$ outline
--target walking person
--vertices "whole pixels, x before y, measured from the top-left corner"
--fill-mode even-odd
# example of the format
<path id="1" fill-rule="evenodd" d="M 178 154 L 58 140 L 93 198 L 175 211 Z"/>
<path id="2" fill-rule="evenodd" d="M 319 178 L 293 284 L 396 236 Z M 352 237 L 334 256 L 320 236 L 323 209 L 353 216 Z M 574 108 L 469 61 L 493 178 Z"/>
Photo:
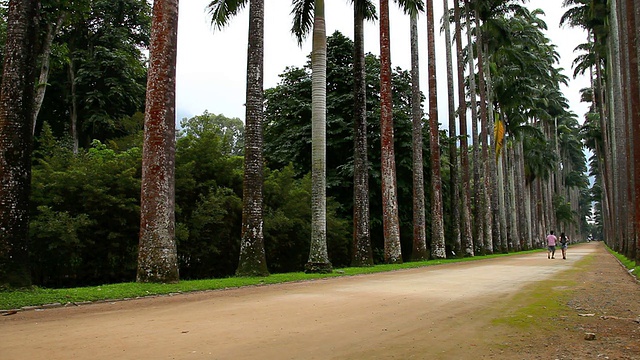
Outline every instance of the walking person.
<path id="1" fill-rule="evenodd" d="M 560 243 L 562 254 L 563 259 L 567 260 L 566 259 L 566 250 L 568 246 L 569 239 L 568 238 L 563 231 L 562 233 L 561 231 L 560 238 Z"/>
<path id="2" fill-rule="evenodd" d="M 557 242 L 557 238 L 554 234 L 554 231 L 550 231 L 550 234 L 546 237 L 548 249 L 548 259 L 554 259 L 556 242 Z"/>

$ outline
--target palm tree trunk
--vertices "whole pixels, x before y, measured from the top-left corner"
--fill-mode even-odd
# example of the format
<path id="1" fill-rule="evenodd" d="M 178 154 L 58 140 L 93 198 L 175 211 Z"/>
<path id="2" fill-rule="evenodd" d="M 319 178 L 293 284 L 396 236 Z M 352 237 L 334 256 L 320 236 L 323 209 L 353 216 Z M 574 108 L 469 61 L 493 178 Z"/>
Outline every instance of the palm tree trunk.
<path id="1" fill-rule="evenodd" d="M 473 175 L 473 190 L 474 194 L 473 199 L 473 224 L 472 231 L 474 243 L 474 253 L 478 251 L 482 252 L 481 248 L 484 243 L 484 226 L 481 209 L 481 194 L 480 174 L 481 168 L 479 158 L 479 141 L 478 130 L 477 97 L 475 75 L 475 64 L 473 55 L 473 48 L 472 33 L 470 23 L 472 21 L 467 21 L 467 47 L 469 71 L 470 104 L 471 110 L 472 138 L 473 148 L 472 153 Z M 470 9 L 469 0 L 465 0 L 465 13 L 470 15 Z"/>
<path id="2" fill-rule="evenodd" d="M 49 76 L 50 66 L 51 48 L 54 38 L 59 32 L 62 26 L 62 24 L 67 14 L 66 12 L 61 12 L 55 24 L 51 23 L 47 23 L 47 32 L 42 47 L 40 58 L 40 63 L 41 61 L 39 80 L 36 86 L 36 90 L 33 110 L 32 119 L 33 126 L 32 127 L 32 134 L 35 134 L 38 115 L 42 105 L 45 95 Z"/>
<path id="3" fill-rule="evenodd" d="M 460 147 L 461 179 L 461 204 L 462 208 L 461 213 L 461 246 L 465 256 L 473 256 L 473 242 L 471 226 L 470 183 L 470 177 L 468 147 L 467 116 L 467 109 L 464 76 L 464 69 L 465 65 L 463 59 L 460 8 L 458 0 L 454 0 L 455 30 L 458 78 L 458 92 L 459 106 L 458 111 L 460 131 Z"/>
<path id="4" fill-rule="evenodd" d="M 312 48 L 312 166 L 312 199 L 311 242 L 309 260 L 304 269 L 308 272 L 331 272 L 331 264 L 328 257 L 326 234 L 326 66 L 327 60 L 324 0 L 315 0 Z"/>
<path id="5" fill-rule="evenodd" d="M 391 69 L 390 50 L 389 9 L 388 0 L 380 0 L 380 49 L 381 69 L 380 82 L 381 110 L 381 166 L 383 206 L 383 225 L 385 262 L 390 263 L 401 263 L 402 259 L 400 239 L 400 233 L 397 196 L 396 171 L 394 149 L 394 137 L 392 111 Z"/>
<path id="6" fill-rule="evenodd" d="M 429 95 L 429 113 L 430 135 L 431 175 L 432 197 L 431 205 L 432 213 L 432 223 L 431 256 L 436 259 L 446 258 L 444 235 L 441 174 L 439 137 L 438 124 L 438 114 L 437 95 L 435 39 L 433 0 L 427 0 L 426 5 L 427 26 L 428 40 L 428 73 Z"/>
<path id="7" fill-rule="evenodd" d="M 264 0 L 250 0 L 247 63 L 246 102 L 244 156 L 243 211 L 239 262 L 236 274 L 240 276 L 265 276 L 269 274 L 267 267 L 264 244 L 263 225 L 263 183 L 264 179 L 263 170 L 263 96 L 264 25 Z"/>
<path id="8" fill-rule="evenodd" d="M 443 8 L 446 15 L 443 22 L 445 39 L 446 44 L 445 48 L 447 72 L 448 115 L 449 119 L 449 166 L 450 170 L 449 189 L 451 208 L 451 218 L 450 223 L 452 242 L 454 251 L 457 255 L 461 253 L 460 208 L 460 191 L 458 169 L 457 141 L 455 101 L 454 94 L 454 86 L 451 33 L 450 26 L 450 21 L 448 17 L 449 11 L 448 0 L 443 0 Z"/>
<path id="9" fill-rule="evenodd" d="M 78 111 L 76 91 L 76 80 L 75 63 L 72 57 L 68 65 L 68 75 L 70 86 L 70 115 L 70 135 L 72 139 L 72 150 L 74 154 L 77 154 L 79 149 L 79 142 L 78 119 Z"/>
<path id="10" fill-rule="evenodd" d="M 626 8 L 627 25 L 625 28 L 627 32 L 628 42 L 627 46 L 629 66 L 629 80 L 630 88 L 629 95 L 631 99 L 631 109 L 630 124 L 632 124 L 633 148 L 633 169 L 634 175 L 633 180 L 634 184 L 633 187 L 635 199 L 633 208 L 635 229 L 634 235 L 633 257 L 636 261 L 636 265 L 640 264 L 640 158 L 640 83 L 640 62 L 637 60 L 640 55 L 640 31 L 637 29 L 640 24 L 640 4 L 636 1 L 626 0 Z"/>
<path id="11" fill-rule="evenodd" d="M 509 207 L 510 211 L 508 213 L 510 226 L 509 227 L 508 235 L 509 237 L 508 242 L 512 244 L 517 251 L 522 249 L 520 241 L 519 229 L 517 221 L 517 212 L 514 210 L 517 209 L 516 188 L 515 184 L 516 180 L 516 173 L 515 171 L 517 164 L 515 153 L 515 146 L 508 147 L 508 169 L 509 173 L 508 177 Z"/>
<path id="12" fill-rule="evenodd" d="M 478 77 L 479 81 L 478 85 L 480 98 L 480 115 L 481 125 L 480 140 L 482 148 L 480 165 L 481 167 L 481 180 L 482 185 L 481 194 L 481 203 L 483 218 L 483 253 L 490 254 L 493 252 L 492 229 L 491 218 L 492 210 L 491 210 L 489 174 L 489 159 L 488 126 L 487 101 L 485 77 L 484 71 L 485 67 L 484 43 L 482 37 L 482 32 L 480 29 L 480 21 L 478 17 L 478 11 L 476 10 L 477 47 L 478 65 Z"/>
<path id="13" fill-rule="evenodd" d="M 411 64 L 412 68 L 411 72 L 412 90 L 412 126 L 413 172 L 413 245 L 412 260 L 417 261 L 426 260 L 429 256 L 426 244 L 425 196 L 424 185 L 423 145 L 422 106 L 422 95 L 420 91 L 419 78 L 418 36 L 417 23 L 417 15 L 414 11 L 410 16 L 411 52 Z"/>
<path id="14" fill-rule="evenodd" d="M 141 202 L 141 221 L 137 278 L 137 282 L 177 282 L 179 278 L 175 232 L 175 97 L 178 12 L 178 0 L 155 0 L 153 7 L 151 39 L 145 117 L 145 127 L 142 161 Z"/>
<path id="15" fill-rule="evenodd" d="M 370 235 L 369 214 L 369 194 L 368 171 L 366 97 L 366 85 L 364 43 L 364 15 L 362 11 L 361 0 L 355 0 L 354 5 L 354 111 L 354 204 L 353 245 L 352 266 L 373 266 L 373 260 Z"/>
<path id="16" fill-rule="evenodd" d="M 29 225 L 29 200 L 31 185 L 31 169 L 32 135 L 31 125 L 35 74 L 35 54 L 38 18 L 39 0 L 11 0 L 8 5 L 7 14 L 7 23 L 12 25 L 7 27 L 2 79 L 0 86 L 0 230 L 0 284 L 18 288 L 31 286 L 28 245 Z"/>
<path id="17" fill-rule="evenodd" d="M 484 53 L 487 54 L 486 59 L 486 83 L 487 95 L 488 119 L 486 131 L 492 146 L 488 146 L 489 154 L 488 158 L 489 162 L 489 170 L 488 174 L 495 175 L 490 178 L 497 180 L 491 181 L 489 177 L 487 179 L 490 184 L 490 194 L 489 199 L 492 211 L 491 217 L 492 227 L 492 235 L 493 242 L 492 251 L 500 250 L 506 242 L 501 226 L 500 219 L 499 192 L 498 186 L 499 180 L 495 179 L 498 175 L 497 165 L 495 130 L 495 121 L 493 97 L 493 86 L 491 74 L 490 59 L 488 55 L 488 47 L 485 43 L 484 48 Z"/>

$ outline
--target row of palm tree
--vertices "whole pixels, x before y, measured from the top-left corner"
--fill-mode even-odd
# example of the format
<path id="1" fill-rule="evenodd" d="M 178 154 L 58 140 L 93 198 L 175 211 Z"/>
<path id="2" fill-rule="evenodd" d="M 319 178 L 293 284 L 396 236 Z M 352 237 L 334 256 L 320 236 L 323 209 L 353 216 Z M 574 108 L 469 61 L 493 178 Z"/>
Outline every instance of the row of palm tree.
<path id="1" fill-rule="evenodd" d="M 591 81 L 589 89 L 583 89 L 583 97 L 592 104 L 581 131 L 586 145 L 594 154 L 591 160 L 592 172 L 596 179 L 597 213 L 600 219 L 601 235 L 611 247 L 640 263 L 640 241 L 638 235 L 640 223 L 639 187 L 640 131 L 639 127 L 640 107 L 639 69 L 638 56 L 640 37 L 638 30 L 640 23 L 640 3 L 632 0 L 565 0 L 564 5 L 569 8 L 562 18 L 564 24 L 585 29 L 588 33 L 587 42 L 576 49 L 581 52 L 574 62 L 575 74 L 588 72 Z"/>
<path id="2" fill-rule="evenodd" d="M 397 0 L 415 25 L 420 13 L 426 10 L 428 37 L 428 87 L 431 188 L 429 192 L 431 239 L 427 242 L 422 165 L 422 117 L 417 55 L 413 61 L 414 111 L 414 260 L 430 257 L 443 259 L 448 254 L 467 256 L 540 247 L 545 231 L 562 226 L 574 238 L 585 235 L 577 216 L 581 185 L 585 185 L 580 173 L 587 169 L 580 157 L 577 124 L 559 87 L 566 80 L 556 67 L 557 53 L 542 32 L 546 27 L 536 11 L 530 12 L 515 0 L 455 0 L 452 12 L 445 0 L 445 22 L 455 24 L 458 109 L 454 111 L 453 56 L 447 56 L 450 146 L 447 154 L 440 146 L 436 67 L 434 0 Z M 173 171 L 175 146 L 175 65 L 178 0 L 154 0 L 143 161 L 138 281 L 178 281 L 176 256 Z M 262 201 L 263 165 L 262 148 L 263 96 L 264 0 L 249 0 L 249 17 L 243 218 L 238 275 L 267 275 L 263 237 Z M 300 42 L 312 29 L 312 236 L 307 271 L 322 272 L 332 271 L 327 252 L 326 227 L 326 36 L 323 0 L 293 0 L 293 32 Z M 354 128 L 354 178 L 353 265 L 364 266 L 373 264 L 369 227 L 368 174 L 363 48 L 363 21 L 376 18 L 375 6 L 370 0 L 353 0 L 356 43 Z M 402 262 L 396 183 L 390 75 L 389 0 L 380 0 L 381 108 L 381 157 L 385 262 Z M 29 165 L 4 155 L 12 146 L 20 150 L 24 160 L 30 158 L 30 131 L 24 132 L 19 143 L 7 135 L 14 124 L 29 123 L 5 97 L 30 100 L 28 91 L 5 96 L 5 89 L 19 89 L 3 74 L 0 120 L 3 169 L 25 169 L 26 173 L 2 172 L 2 200 L 11 194 L 27 195 L 11 202 L 25 207 L 28 201 L 28 180 L 20 188 L 10 187 L 27 174 Z M 25 215 L 4 211 L 10 206 L 2 202 L 2 262 L 24 255 L 22 227 L 29 223 Z M 7 37 L 16 40 L 16 53 L 28 54 L 29 25 L 37 16 L 37 1 L 10 1 L 9 14 L 26 25 Z M 214 28 L 221 29 L 246 6 L 248 0 L 211 0 L 208 9 Z M 453 240 L 446 242 L 441 163 L 448 160 L 452 177 L 450 212 Z M 22 64 L 5 64 L 4 73 L 28 74 L 35 60 L 27 57 Z M 0 282 L 20 286 L 29 284 L 21 274 L 18 281 L 3 274 Z M 417 53 L 418 42 L 415 29 L 411 48 Z M 446 25 L 447 47 L 451 50 L 450 29 Z M 458 116 L 459 134 L 456 129 L 454 116 Z"/>

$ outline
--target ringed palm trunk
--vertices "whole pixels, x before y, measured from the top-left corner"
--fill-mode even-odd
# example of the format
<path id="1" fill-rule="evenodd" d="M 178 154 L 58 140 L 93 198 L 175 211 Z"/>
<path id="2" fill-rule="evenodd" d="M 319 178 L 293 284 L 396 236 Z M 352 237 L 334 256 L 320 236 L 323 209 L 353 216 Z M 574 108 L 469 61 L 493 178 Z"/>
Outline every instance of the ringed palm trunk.
<path id="1" fill-rule="evenodd" d="M 455 30 L 458 78 L 457 76 L 459 106 L 458 110 L 460 133 L 460 153 L 461 175 L 461 189 L 460 193 L 461 203 L 461 245 L 464 256 L 473 256 L 473 241 L 471 228 L 470 181 L 469 157 L 468 150 L 467 111 L 464 76 L 464 70 L 465 66 L 463 58 L 460 12 L 460 8 L 458 0 L 454 0 L 455 25 Z"/>
<path id="2" fill-rule="evenodd" d="M 446 45 L 445 49 L 447 72 L 448 117 L 449 121 L 449 163 L 450 173 L 449 190 L 451 205 L 451 232 L 454 254 L 460 254 L 462 246 L 461 241 L 461 232 L 460 227 L 461 221 L 460 217 L 461 213 L 460 208 L 460 193 L 459 172 L 456 134 L 457 136 L 456 123 L 456 116 L 454 92 L 452 49 L 450 22 L 448 17 L 449 11 L 448 0 L 443 0 L 443 7 L 445 15 L 444 26 L 445 41 Z"/>
<path id="3" fill-rule="evenodd" d="M 411 48 L 411 64 L 412 68 L 411 72 L 412 82 L 412 109 L 413 127 L 412 131 L 413 167 L 413 245 L 412 260 L 416 261 L 425 260 L 429 257 L 426 244 L 425 203 L 423 160 L 423 136 L 421 98 L 419 79 L 418 33 L 417 26 L 417 14 L 413 12 L 410 16 Z"/>
<path id="4" fill-rule="evenodd" d="M 150 54 L 145 115 L 145 127 L 142 162 L 141 201 L 141 221 L 137 277 L 137 282 L 177 282 L 179 278 L 175 232 L 175 100 L 178 6 L 178 0 L 155 0 L 153 7 Z"/>
<path id="5" fill-rule="evenodd" d="M 305 267 L 306 272 L 331 272 L 332 268 L 328 255 L 327 245 L 326 214 L 326 67 L 327 57 L 324 0 L 315 0 L 312 48 L 312 199 L 311 208 L 312 212 L 311 227 L 311 242 L 309 260 Z"/>
<path id="6" fill-rule="evenodd" d="M 364 0 L 355 0 L 354 5 L 354 131 L 354 209 L 352 266 L 373 266 L 373 259 L 370 236 L 369 214 L 369 197 L 367 137 L 366 94 L 365 58 L 364 51 L 364 15 L 359 2 Z"/>
<path id="7" fill-rule="evenodd" d="M 640 5 L 637 1 L 629 0 L 625 0 L 627 21 L 626 28 L 629 46 L 627 46 L 629 66 L 629 78 L 630 90 L 629 92 L 631 108 L 630 124 L 632 124 L 633 164 L 633 170 L 634 174 L 633 181 L 633 187 L 635 198 L 633 211 L 635 228 L 634 235 L 634 255 L 636 265 L 640 264 L 640 161 L 640 86 L 638 82 L 640 81 L 640 62 L 637 60 L 640 55 L 640 35 L 638 29 L 640 22 Z"/>
<path id="8" fill-rule="evenodd" d="M 35 77 L 35 55 L 33 50 L 36 46 L 38 0 L 10 0 L 8 7 L 8 23 L 12 25 L 7 27 L 2 79 L 0 86 L 0 230 L 0 286 L 7 285 L 11 287 L 27 287 L 31 285 L 28 250 L 29 200 L 31 181 L 32 130 L 31 125 Z"/>
<path id="9" fill-rule="evenodd" d="M 389 263 L 401 263 L 402 259 L 399 228 L 399 221 L 397 197 L 396 172 L 394 149 L 394 137 L 392 111 L 391 69 L 390 50 L 389 9 L 388 0 L 380 0 L 380 48 L 381 70 L 380 80 L 381 112 L 381 158 L 383 218 L 384 245 L 385 261 Z"/>
<path id="10" fill-rule="evenodd" d="M 482 37 L 482 32 L 480 29 L 480 21 L 478 18 L 478 11 L 476 10 L 477 47 L 478 65 L 478 84 L 480 99 L 480 117 L 481 123 L 480 128 L 481 156 L 480 165 L 479 163 L 481 173 L 480 180 L 482 188 L 480 193 L 481 197 L 481 214 L 483 214 L 483 253 L 488 254 L 493 253 L 492 229 L 491 216 L 492 213 L 490 197 L 489 162 L 488 123 L 486 85 L 484 73 L 485 65 L 485 57 L 483 48 L 484 44 Z"/>
<path id="11" fill-rule="evenodd" d="M 429 95 L 429 117 L 430 131 L 431 173 L 432 199 L 431 203 L 432 215 L 431 228 L 432 226 L 431 254 L 432 258 L 439 259 L 446 258 L 446 253 L 444 235 L 441 176 L 440 159 L 440 153 L 438 123 L 437 90 L 435 42 L 434 19 L 433 0 L 427 0 L 426 5 L 426 9 L 428 40 L 428 73 Z"/>
<path id="12" fill-rule="evenodd" d="M 466 21 L 467 44 L 469 75 L 469 86 L 470 90 L 472 135 L 473 148 L 472 152 L 473 176 L 473 222 L 472 231 L 474 243 L 474 252 L 481 251 L 481 247 L 484 242 L 483 237 L 484 229 L 481 208 L 481 189 L 483 185 L 480 184 L 479 145 L 479 141 L 477 125 L 478 121 L 477 106 L 477 90 L 475 78 L 475 64 L 473 55 L 473 43 L 472 39 L 470 21 Z M 468 0 L 465 0 L 465 13 L 470 14 L 470 5 Z"/>
<path id="13" fill-rule="evenodd" d="M 263 77 L 264 31 L 264 0 L 250 0 L 250 6 L 247 63 L 246 114 L 244 157 L 243 210 L 239 265 L 236 273 L 240 276 L 265 276 L 269 274 L 267 267 L 264 247 L 263 220 L 263 135 L 262 127 L 263 117 Z"/>

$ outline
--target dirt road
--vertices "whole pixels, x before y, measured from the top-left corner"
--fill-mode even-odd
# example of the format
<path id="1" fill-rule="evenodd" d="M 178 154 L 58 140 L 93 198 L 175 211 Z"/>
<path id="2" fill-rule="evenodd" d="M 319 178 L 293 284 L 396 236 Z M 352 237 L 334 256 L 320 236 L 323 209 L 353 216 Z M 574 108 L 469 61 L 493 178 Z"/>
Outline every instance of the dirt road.
<path id="1" fill-rule="evenodd" d="M 545 253 L 523 255 L 370 275 L 220 291 L 64 308 L 22 312 L 12 316 L 0 318 L 0 359 L 10 359 L 426 359 L 472 359 L 474 353 L 491 335 L 491 319 L 500 313 L 502 304 L 528 284 L 545 280 L 570 269 L 575 262 L 596 250 L 594 243 L 572 247 L 567 260 L 548 260 Z"/>

